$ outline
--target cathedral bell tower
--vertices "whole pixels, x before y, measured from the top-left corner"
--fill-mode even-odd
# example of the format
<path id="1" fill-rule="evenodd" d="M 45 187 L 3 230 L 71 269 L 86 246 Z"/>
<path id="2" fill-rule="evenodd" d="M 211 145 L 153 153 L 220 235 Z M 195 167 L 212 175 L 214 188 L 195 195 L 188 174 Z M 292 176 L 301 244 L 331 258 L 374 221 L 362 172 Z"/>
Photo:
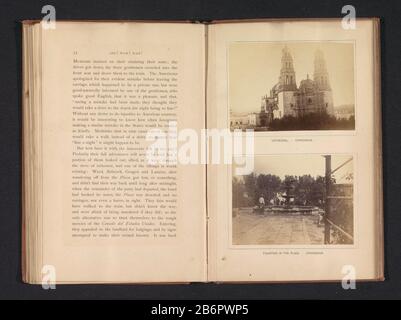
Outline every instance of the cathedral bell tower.
<path id="1" fill-rule="evenodd" d="M 314 65 L 314 73 L 313 78 L 319 92 L 319 106 L 320 110 L 332 115 L 334 114 L 333 100 L 333 96 L 329 80 L 329 75 L 326 66 L 326 64 L 322 50 L 317 50 L 315 54 Z"/>
<path id="2" fill-rule="evenodd" d="M 315 54 L 314 67 L 314 73 L 313 77 L 315 82 L 317 85 L 319 90 L 331 90 L 329 79 L 328 72 L 326 68 L 326 64 L 323 53 L 321 50 L 317 50 Z"/>
<path id="3" fill-rule="evenodd" d="M 288 48 L 285 46 L 282 51 L 281 66 L 279 81 L 281 91 L 293 91 L 297 90 L 295 74 L 293 63 L 293 60 Z"/>

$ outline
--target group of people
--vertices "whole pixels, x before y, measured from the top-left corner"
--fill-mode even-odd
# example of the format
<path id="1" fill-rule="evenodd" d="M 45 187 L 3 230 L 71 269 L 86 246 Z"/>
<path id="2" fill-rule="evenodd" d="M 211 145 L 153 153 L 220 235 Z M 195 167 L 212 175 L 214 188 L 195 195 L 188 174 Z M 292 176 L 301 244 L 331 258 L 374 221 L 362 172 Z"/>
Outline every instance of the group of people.
<path id="1" fill-rule="evenodd" d="M 284 198 L 274 197 L 276 198 L 273 198 L 269 201 L 270 205 L 284 205 L 286 201 L 286 199 Z M 261 195 L 258 200 L 258 204 L 259 208 L 261 208 L 265 207 L 266 204 L 263 195 Z M 291 201 L 293 199 L 290 199 L 290 203 Z"/>

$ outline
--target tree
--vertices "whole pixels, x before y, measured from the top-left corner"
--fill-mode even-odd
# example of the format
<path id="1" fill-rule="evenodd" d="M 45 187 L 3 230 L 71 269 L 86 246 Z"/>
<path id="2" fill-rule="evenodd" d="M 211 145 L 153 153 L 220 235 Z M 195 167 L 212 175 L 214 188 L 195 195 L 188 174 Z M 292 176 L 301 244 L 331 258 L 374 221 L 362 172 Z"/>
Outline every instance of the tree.
<path id="1" fill-rule="evenodd" d="M 252 202 L 256 202 L 257 204 L 258 197 L 257 192 L 256 179 L 256 175 L 253 173 L 250 174 L 245 176 L 244 177 L 244 183 L 246 191 L 248 195 L 248 198 L 251 199 Z"/>
<path id="2" fill-rule="evenodd" d="M 295 185 L 294 195 L 296 200 L 296 204 L 302 204 L 300 205 L 308 204 L 312 203 L 312 198 L 311 194 L 313 183 L 314 185 L 315 179 L 310 175 L 303 175 L 298 178 L 298 182 L 296 186 Z"/>
<path id="3" fill-rule="evenodd" d="M 280 192 L 284 192 L 295 198 L 295 204 L 300 205 L 312 205 L 321 207 L 324 205 L 325 193 L 325 177 L 321 176 L 313 177 L 309 175 L 296 176 L 288 175 L 282 180 L 278 176 L 269 174 L 261 174 L 257 175 L 253 173 L 239 178 L 233 176 L 232 185 L 232 192 L 233 196 L 232 200 L 234 208 L 254 206 L 258 204 L 258 200 L 261 195 L 265 198 L 266 203 L 275 198 L 276 194 Z M 334 179 L 332 178 L 332 183 L 335 183 Z"/>
<path id="4" fill-rule="evenodd" d="M 263 195 L 263 196 L 267 202 L 268 202 L 275 197 L 276 193 L 280 191 L 281 183 L 281 179 L 277 176 L 269 174 L 265 175 L 264 174 L 260 174 L 257 178 L 256 182 L 257 186 L 257 189 L 259 193 L 258 196 Z"/>
<path id="5" fill-rule="evenodd" d="M 317 176 L 311 186 L 311 191 L 310 198 L 311 204 L 322 207 L 321 206 L 323 205 L 325 197 L 325 177 L 319 176 Z"/>
<path id="6" fill-rule="evenodd" d="M 285 116 L 279 119 L 275 119 L 270 123 L 269 130 L 275 131 L 288 130 L 350 130 L 355 128 L 355 117 L 351 116 L 347 119 L 337 119 L 335 116 L 327 114 L 325 111 L 321 113 L 312 113 L 297 117 L 291 116 Z"/>
<path id="7" fill-rule="evenodd" d="M 234 208 L 246 207 L 253 206 L 255 201 L 256 194 L 256 178 L 253 173 L 245 176 L 241 179 L 237 177 L 233 177 L 232 184 L 232 204 Z"/>

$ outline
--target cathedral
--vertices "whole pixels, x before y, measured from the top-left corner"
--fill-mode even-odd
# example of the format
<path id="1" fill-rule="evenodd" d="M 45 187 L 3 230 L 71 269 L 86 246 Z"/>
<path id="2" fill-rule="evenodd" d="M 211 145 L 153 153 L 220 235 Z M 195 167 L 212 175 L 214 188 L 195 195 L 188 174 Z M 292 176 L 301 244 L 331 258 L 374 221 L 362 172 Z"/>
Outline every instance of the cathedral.
<path id="1" fill-rule="evenodd" d="M 249 119 L 249 123 L 258 126 L 266 126 L 274 119 L 279 119 L 286 116 L 300 117 L 312 113 L 327 113 L 333 116 L 334 112 L 332 94 L 330 85 L 328 72 L 322 50 L 317 50 L 315 54 L 313 80 L 308 77 L 301 81 L 299 87 L 297 87 L 296 80 L 296 76 L 293 63 L 293 59 L 288 48 L 284 47 L 282 51 L 281 68 L 278 83 L 271 88 L 270 93 L 262 97 L 261 109 L 260 113 L 255 114 Z"/>

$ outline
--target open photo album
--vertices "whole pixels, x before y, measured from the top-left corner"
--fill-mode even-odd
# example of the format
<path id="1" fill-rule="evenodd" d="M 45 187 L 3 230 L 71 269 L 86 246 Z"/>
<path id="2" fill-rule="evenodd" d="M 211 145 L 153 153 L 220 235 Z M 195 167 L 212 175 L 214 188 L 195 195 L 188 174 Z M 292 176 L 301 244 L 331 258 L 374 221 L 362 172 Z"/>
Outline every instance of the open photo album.
<path id="1" fill-rule="evenodd" d="M 383 253 L 380 70 L 380 21 L 375 18 L 357 19 L 355 28 L 344 28 L 341 19 L 295 19 L 216 21 L 208 23 L 116 21 L 57 21 L 51 29 L 40 21 L 23 21 L 23 72 L 22 275 L 24 283 L 39 284 L 48 281 L 60 284 L 95 283 L 275 282 L 298 282 L 356 280 L 384 280 Z"/>

